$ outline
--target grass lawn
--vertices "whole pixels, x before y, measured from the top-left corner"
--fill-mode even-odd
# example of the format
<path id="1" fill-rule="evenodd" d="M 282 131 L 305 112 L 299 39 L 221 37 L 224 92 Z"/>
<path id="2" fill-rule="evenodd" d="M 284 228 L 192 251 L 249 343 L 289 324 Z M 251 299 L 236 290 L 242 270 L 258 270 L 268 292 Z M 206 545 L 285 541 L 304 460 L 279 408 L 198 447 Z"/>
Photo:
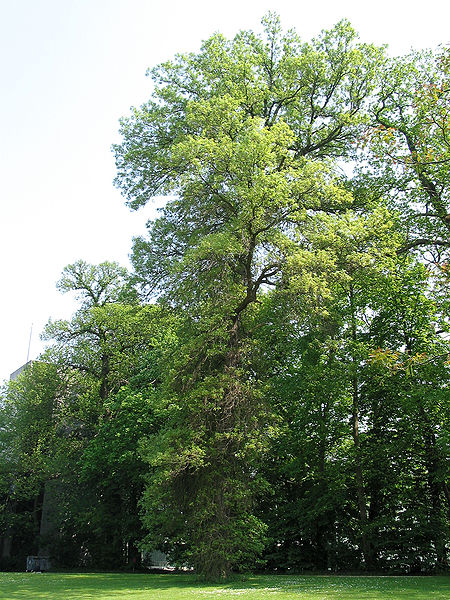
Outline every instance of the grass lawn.
<path id="1" fill-rule="evenodd" d="M 219 600 L 225 598 L 235 598 L 241 600 L 397 600 L 450 600 L 450 577 L 421 577 L 307 576 L 245 576 L 220 584 L 205 584 L 192 575 L 179 574 L 102 574 L 10 573 L 0 573 L 0 599 L 11 600 L 183 600 Z"/>

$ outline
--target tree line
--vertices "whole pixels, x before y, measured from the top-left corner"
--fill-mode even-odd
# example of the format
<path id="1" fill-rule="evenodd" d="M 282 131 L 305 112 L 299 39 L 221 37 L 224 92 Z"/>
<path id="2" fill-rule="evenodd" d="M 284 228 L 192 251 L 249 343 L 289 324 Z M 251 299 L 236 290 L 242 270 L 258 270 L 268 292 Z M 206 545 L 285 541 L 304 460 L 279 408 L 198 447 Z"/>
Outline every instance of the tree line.
<path id="1" fill-rule="evenodd" d="M 4 568 L 21 564 L 25 555 L 45 551 L 61 566 L 125 567 L 139 565 L 143 550 L 163 550 L 173 565 L 192 567 L 207 578 L 247 570 L 432 572 L 447 569 L 450 502 L 448 483 L 449 396 L 450 54 L 447 47 L 390 58 L 382 48 L 360 42 L 347 20 L 305 43 L 293 29 L 283 33 L 278 16 L 269 13 L 263 20 L 263 34 L 243 30 L 230 40 L 217 33 L 203 43 L 198 53 L 181 54 L 149 71 L 153 81 L 152 98 L 121 121 L 122 142 L 114 147 L 118 185 L 132 210 L 161 195 L 167 198 L 158 218 L 148 223 L 148 234 L 133 240 L 131 273 L 111 261 L 92 266 L 81 260 L 66 267 L 58 284 L 61 291 L 78 294 L 79 308 L 70 321 L 49 321 L 43 336 L 50 344 L 46 353 L 3 389 L 0 416 L 0 518 Z"/>

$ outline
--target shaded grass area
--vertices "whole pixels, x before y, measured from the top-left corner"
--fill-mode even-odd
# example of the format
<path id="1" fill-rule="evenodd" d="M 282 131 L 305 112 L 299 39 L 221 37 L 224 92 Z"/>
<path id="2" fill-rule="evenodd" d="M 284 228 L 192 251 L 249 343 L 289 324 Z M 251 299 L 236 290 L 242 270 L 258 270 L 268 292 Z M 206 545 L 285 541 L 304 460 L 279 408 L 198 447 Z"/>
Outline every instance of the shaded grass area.
<path id="1" fill-rule="evenodd" d="M 244 600 L 348 600 L 450 600 L 450 577 L 416 577 L 314 576 L 249 576 L 237 578 L 225 583 L 207 584 L 192 575 L 178 574 L 141 574 L 95 573 L 91 574 L 21 573 L 0 573 L 0 600 L 94 600 L 211 600 L 227 598 L 237 598 Z"/>

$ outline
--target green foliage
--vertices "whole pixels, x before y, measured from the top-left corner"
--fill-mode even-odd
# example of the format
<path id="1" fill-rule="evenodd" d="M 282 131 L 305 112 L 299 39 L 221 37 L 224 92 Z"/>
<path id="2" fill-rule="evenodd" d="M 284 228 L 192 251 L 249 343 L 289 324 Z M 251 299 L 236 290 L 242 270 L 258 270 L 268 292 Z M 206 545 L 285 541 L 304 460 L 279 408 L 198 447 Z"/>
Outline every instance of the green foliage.
<path id="1" fill-rule="evenodd" d="M 374 165 L 380 175 L 391 188 L 395 209 L 400 208 L 404 221 L 404 250 L 413 249 L 431 253 L 433 260 L 440 264 L 448 255 L 450 223 L 450 211 L 448 182 L 450 153 L 448 123 L 450 104 L 448 48 L 443 48 L 434 55 L 430 52 L 413 53 L 406 57 L 390 60 L 386 64 L 378 92 L 372 109 L 373 118 L 370 140 L 375 156 Z"/>
<path id="2" fill-rule="evenodd" d="M 172 565 L 192 567 L 204 578 L 219 578 L 251 569 L 413 572 L 427 573 L 448 568 L 450 494 L 448 484 L 449 401 L 448 136 L 448 49 L 387 60 L 382 49 L 360 43 L 347 20 L 305 44 L 294 31 L 283 32 L 276 14 L 263 18 L 263 35 L 243 30 L 232 41 L 216 33 L 195 53 L 181 55 L 149 71 L 155 85 L 150 100 L 121 121 L 122 144 L 116 145 L 117 183 L 133 210 L 160 194 L 168 198 L 158 218 L 148 224 L 148 236 L 134 239 L 132 277 L 116 263 L 88 264 L 81 260 L 65 268 L 58 288 L 78 295 L 81 306 L 70 321 L 49 322 L 43 336 L 53 342 L 40 362 L 5 390 L 0 416 L 0 498 L 5 539 L 38 545 L 38 523 L 45 490 L 56 482 L 59 504 L 57 555 L 65 562 L 63 547 L 72 548 L 76 562 L 106 568 L 138 562 L 138 549 L 167 551 Z"/>
<path id="3" fill-rule="evenodd" d="M 97 265 L 91 265 L 82 260 L 78 261 L 64 268 L 61 279 L 57 283 L 57 287 L 62 293 L 77 292 L 77 299 L 81 300 L 83 309 L 92 307 L 103 306 L 107 304 L 123 302 L 129 302 L 136 299 L 136 295 L 133 290 L 127 270 L 118 264 L 106 261 Z"/>
<path id="4" fill-rule="evenodd" d="M 24 565 L 25 555 L 38 550 L 38 539 L 44 484 L 60 467 L 60 457 L 64 449 L 64 443 L 61 439 L 58 416 L 61 400 L 65 387 L 64 379 L 54 366 L 39 362 L 29 363 L 17 380 L 8 383 L 2 393 L 0 413 L 0 502 L 2 507 L 0 521 L 1 537 L 10 540 L 12 557 L 16 564 Z"/>
<path id="5" fill-rule="evenodd" d="M 122 122 L 123 143 L 115 148 L 119 185 L 133 209 L 147 202 L 155 193 L 171 196 L 159 219 L 149 225 L 149 238 L 135 241 L 133 263 L 144 291 L 158 291 L 164 300 L 183 313 L 185 323 L 176 365 L 178 373 L 168 377 L 163 396 L 173 407 L 159 447 L 166 448 L 150 461 L 157 473 L 147 492 L 148 514 L 156 515 L 154 501 L 171 509 L 171 517 L 148 522 L 151 529 L 158 532 L 156 539 L 172 539 L 200 572 L 216 576 L 253 563 L 262 548 L 262 537 L 250 545 L 249 524 L 257 531 L 265 530 L 251 510 L 259 487 L 266 487 L 259 473 L 257 447 L 262 453 L 273 416 L 264 399 L 264 377 L 254 369 L 255 344 L 248 329 L 259 326 L 257 305 L 270 287 L 282 286 L 292 270 L 292 256 L 301 253 L 313 228 L 320 227 L 324 214 L 350 206 L 352 198 L 342 186 L 330 157 L 349 158 L 353 153 L 351 143 L 364 120 L 365 97 L 372 87 L 373 73 L 382 51 L 357 43 L 354 31 L 345 20 L 307 45 L 292 31 L 283 36 L 277 16 L 269 14 L 264 20 L 265 36 L 243 31 L 230 41 L 217 34 L 205 42 L 198 54 L 183 55 L 152 70 L 155 89 L 152 100 Z M 248 537 L 245 562 L 238 541 Z M 302 281 L 308 278 L 311 269 L 300 269 Z M 162 499 L 157 489 L 162 487 L 166 492 Z"/>

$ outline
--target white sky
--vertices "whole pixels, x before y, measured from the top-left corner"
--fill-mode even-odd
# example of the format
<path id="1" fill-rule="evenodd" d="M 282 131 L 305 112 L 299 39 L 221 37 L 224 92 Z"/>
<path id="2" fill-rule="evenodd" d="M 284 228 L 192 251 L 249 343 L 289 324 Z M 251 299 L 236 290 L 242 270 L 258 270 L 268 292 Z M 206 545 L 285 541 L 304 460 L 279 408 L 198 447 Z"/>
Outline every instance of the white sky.
<path id="1" fill-rule="evenodd" d="M 0 252 L 1 282 L 0 305 L 0 382 L 27 360 L 30 329 L 33 323 L 30 358 L 35 358 L 43 348 L 38 336 L 49 318 L 69 318 L 76 307 L 71 298 L 59 294 L 54 287 L 64 266 L 80 258 L 95 263 L 105 260 L 115 260 L 127 266 L 132 236 L 144 232 L 146 220 L 155 212 L 152 206 L 132 214 L 112 184 L 115 171 L 110 145 L 118 140 L 118 118 L 128 113 L 129 107 L 143 103 L 150 94 L 150 80 L 144 76 L 146 69 L 180 52 L 198 49 L 202 40 L 219 30 L 230 38 L 240 29 L 259 30 L 261 17 L 270 9 L 279 12 L 285 29 L 294 27 L 305 41 L 344 17 L 349 18 L 363 41 L 389 45 L 391 54 L 405 53 L 411 48 L 433 47 L 450 41 L 450 3 L 446 0 L 430 0 L 426 3 L 407 0 L 382 0 L 364 3 L 360 0 L 323 0 L 319 2 L 232 0 L 217 3 L 197 0 L 0 0 Z"/>

